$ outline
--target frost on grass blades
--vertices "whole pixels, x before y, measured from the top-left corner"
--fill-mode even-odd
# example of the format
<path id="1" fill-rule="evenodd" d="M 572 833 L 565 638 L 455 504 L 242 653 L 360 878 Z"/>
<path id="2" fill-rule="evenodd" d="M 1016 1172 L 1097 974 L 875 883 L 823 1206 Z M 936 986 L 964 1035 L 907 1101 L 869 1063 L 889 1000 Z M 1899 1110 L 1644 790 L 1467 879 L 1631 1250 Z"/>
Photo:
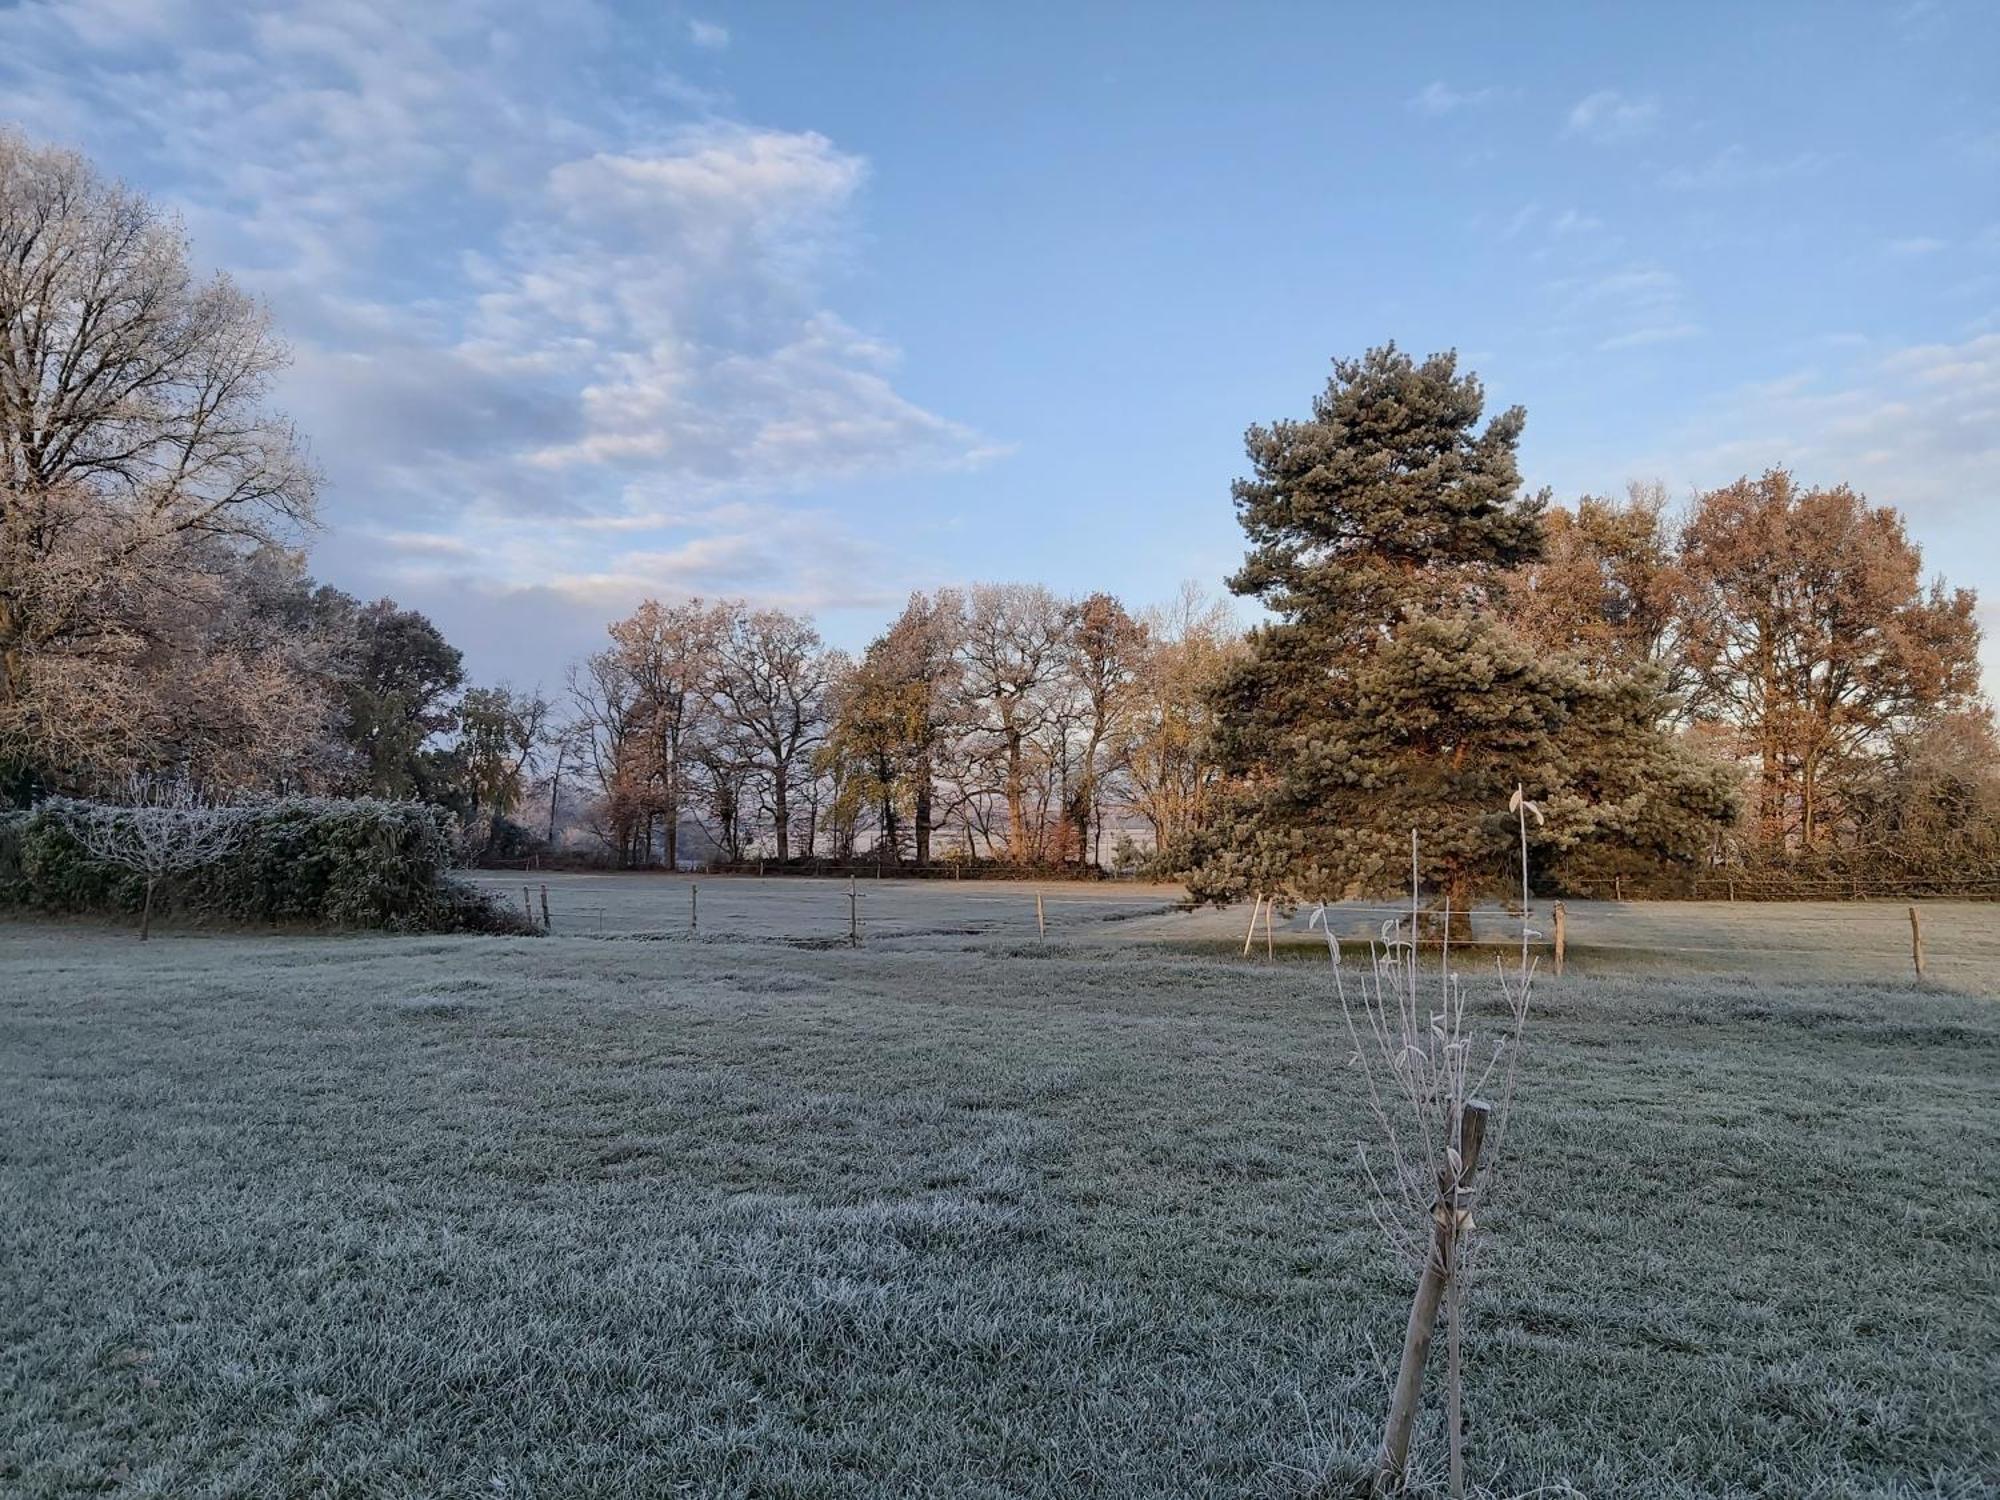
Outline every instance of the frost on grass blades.
<path id="1" fill-rule="evenodd" d="M 1461 1293 L 1472 1250 L 1476 1208 L 1490 1191 L 1501 1156 L 1536 966 L 1528 947 L 1527 818 L 1542 822 L 1541 810 L 1518 787 L 1508 805 L 1518 822 L 1522 855 L 1522 938 L 1517 970 L 1496 959 L 1496 973 L 1509 1018 L 1504 1033 L 1489 1044 L 1467 1026 L 1464 986 L 1450 968 L 1448 897 L 1441 964 L 1435 977 L 1419 972 L 1417 939 L 1421 914 L 1418 840 L 1411 832 L 1411 915 L 1384 922 L 1380 941 L 1369 940 L 1369 964 L 1350 985 L 1340 947 L 1322 905 L 1310 920 L 1326 937 L 1336 988 L 1352 1049 L 1349 1062 L 1363 1081 L 1378 1152 L 1359 1147 L 1373 1215 L 1393 1249 L 1419 1277 L 1385 1429 L 1377 1479 L 1381 1488 L 1398 1488 L 1404 1479 L 1426 1357 L 1441 1300 L 1448 1325 L 1446 1418 L 1451 1494 L 1464 1494 L 1461 1407 Z M 1497 1102 L 1488 1102 L 1489 1084 L 1498 1089 Z"/>

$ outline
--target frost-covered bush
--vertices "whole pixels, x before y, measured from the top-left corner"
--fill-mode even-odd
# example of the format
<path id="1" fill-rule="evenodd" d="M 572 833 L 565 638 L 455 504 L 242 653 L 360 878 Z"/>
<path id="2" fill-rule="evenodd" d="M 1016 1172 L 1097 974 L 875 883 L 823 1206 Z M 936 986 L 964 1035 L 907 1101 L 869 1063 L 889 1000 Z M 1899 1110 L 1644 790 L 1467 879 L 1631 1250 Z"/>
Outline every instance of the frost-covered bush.
<path id="1" fill-rule="evenodd" d="M 235 821 L 236 834 L 218 859 L 161 880 L 155 906 L 190 918 L 405 931 L 530 931 L 518 915 L 451 875 L 456 825 L 446 809 L 412 802 L 299 798 L 216 812 Z M 54 799 L 29 812 L 0 815 L 0 905 L 69 913 L 96 911 L 140 912 L 145 905 L 146 876 L 90 854 L 76 830 L 141 816 L 145 810 Z"/>

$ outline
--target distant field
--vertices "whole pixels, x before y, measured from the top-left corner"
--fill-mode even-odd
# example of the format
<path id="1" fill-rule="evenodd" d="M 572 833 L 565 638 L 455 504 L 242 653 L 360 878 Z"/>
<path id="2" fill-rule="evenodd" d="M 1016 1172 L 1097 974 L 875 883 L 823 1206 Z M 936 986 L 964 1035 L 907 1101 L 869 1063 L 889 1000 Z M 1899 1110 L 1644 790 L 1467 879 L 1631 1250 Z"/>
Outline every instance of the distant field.
<path id="1" fill-rule="evenodd" d="M 738 876 L 693 876 L 644 873 L 565 874 L 474 872 L 471 878 L 518 906 L 528 890 L 539 914 L 540 887 L 547 885 L 555 927 L 561 934 L 686 936 L 696 910 L 702 936 L 802 941 L 821 938 L 846 942 L 849 931 L 849 883 L 844 879 Z M 1069 936 L 1104 923 L 1169 911 L 1185 897 L 1179 886 L 1102 883 L 862 879 L 854 882 L 863 939 L 1038 937 L 1035 896 L 1040 891 L 1050 933 Z"/>
<path id="2" fill-rule="evenodd" d="M 871 890 L 863 949 L 844 947 L 844 891 L 798 882 L 704 882 L 701 940 L 615 940 L 686 904 L 681 881 L 550 879 L 554 939 L 169 935 L 142 946 L 120 928 L 0 922 L 0 1490 L 11 1496 L 1202 1496 L 1342 1494 L 1368 1463 L 1410 1291 L 1369 1225 L 1352 1149 L 1363 1128 L 1322 970 L 1176 953 L 1194 923 L 1239 933 L 1247 912 L 1166 918 L 1128 887 L 1051 890 L 1046 947 L 1015 889 Z M 1773 931 L 1825 943 L 1818 909 L 1689 909 L 1777 978 L 1575 975 L 1542 991 L 1510 1154 L 1472 1299 L 1469 1464 L 1502 1494 L 1970 1497 L 1995 1494 L 2000 1012 L 1989 998 L 1905 982 L 1785 982 Z"/>
<path id="3" fill-rule="evenodd" d="M 1586 974 L 1701 972 L 1902 980 L 1912 978 L 1908 904 L 1880 902 L 1763 903 L 1567 901 L 1568 961 Z M 855 882 L 863 943 L 964 939 L 1039 942 L 1035 898 L 1040 892 L 1050 941 L 1074 945 L 1131 944 L 1215 957 L 1241 952 L 1249 917 L 1248 905 L 1187 911 L 1181 887 L 1117 882 L 1061 883 L 863 879 Z M 787 877 L 479 873 L 473 878 L 517 905 L 526 885 L 536 912 L 546 884 L 555 929 L 563 935 L 685 937 L 690 929 L 690 887 L 698 887 L 699 935 L 802 943 L 847 941 L 848 882 Z M 1922 901 L 1927 977 L 1937 985 L 2000 992 L 2000 903 Z M 1296 957 L 1325 957 L 1325 942 L 1304 908 L 1274 921 L 1272 949 Z M 1334 929 L 1355 952 L 1400 905 L 1358 902 L 1334 909 Z M 1482 944 L 1518 943 L 1520 919 L 1488 908 L 1475 914 L 1474 935 Z M 1530 923 L 1545 957 L 1552 925 L 1547 901 L 1536 901 Z M 1252 954 L 1265 952 L 1261 921 Z"/>

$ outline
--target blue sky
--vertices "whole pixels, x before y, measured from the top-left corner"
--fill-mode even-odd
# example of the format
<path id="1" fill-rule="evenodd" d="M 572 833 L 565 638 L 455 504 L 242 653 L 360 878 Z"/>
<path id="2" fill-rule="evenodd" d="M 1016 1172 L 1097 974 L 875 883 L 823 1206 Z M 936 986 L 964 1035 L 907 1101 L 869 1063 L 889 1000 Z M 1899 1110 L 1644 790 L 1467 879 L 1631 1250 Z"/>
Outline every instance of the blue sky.
<path id="1" fill-rule="evenodd" d="M 1564 499 L 1657 478 L 1676 496 L 1778 463 L 1905 508 L 1933 569 L 1982 591 L 1988 634 L 2000 634 L 2000 9 L 1985 3 L 1721 6 L 833 5 L 149 0 L 0 3 L 0 118 L 81 149 L 184 215 L 197 255 L 264 295 L 297 354 L 280 394 L 328 474 L 313 566 L 333 583 L 431 611 L 484 677 L 558 685 L 562 667 L 642 594 L 729 593 L 815 611 L 836 643 L 860 646 L 914 588 L 993 577 L 1161 600 L 1189 577 L 1217 588 L 1242 551 L 1228 498 L 1246 424 L 1304 412 L 1332 357 L 1384 341 L 1460 351 L 1499 403 L 1527 406 L 1526 473 Z"/>

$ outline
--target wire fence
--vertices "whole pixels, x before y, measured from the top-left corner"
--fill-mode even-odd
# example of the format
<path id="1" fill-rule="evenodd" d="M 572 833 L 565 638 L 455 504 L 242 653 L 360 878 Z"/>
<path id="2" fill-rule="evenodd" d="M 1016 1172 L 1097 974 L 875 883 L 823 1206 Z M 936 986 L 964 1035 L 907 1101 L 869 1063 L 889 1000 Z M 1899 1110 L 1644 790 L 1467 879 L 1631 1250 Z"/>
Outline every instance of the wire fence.
<path id="1" fill-rule="evenodd" d="M 1566 879 L 1560 893 L 1569 898 L 1604 901 L 1709 901 L 1732 902 L 1970 900 L 2000 900 L 2000 874 L 1921 872 L 1883 868 L 1838 872 L 1724 867 L 1669 878 L 1654 873 Z M 677 875 L 722 878 L 854 879 L 871 882 L 1040 883 L 1052 886 L 1145 885 L 1147 880 L 1135 872 L 975 860 L 891 863 L 866 859 L 794 859 L 757 858 L 686 865 L 679 869 L 618 870 L 535 854 L 511 860 L 485 859 L 478 868 L 484 872 Z"/>
<path id="2" fill-rule="evenodd" d="M 1471 963 L 1526 949 L 1539 963 L 1686 959 L 1706 969 L 1909 972 L 1921 953 L 1925 969 L 2000 975 L 2000 931 L 1976 908 L 1945 902 L 1921 917 L 1921 903 L 1867 908 L 1813 904 L 1729 907 L 1681 902 L 1532 902 L 1528 909 L 1486 906 L 1462 917 L 1471 930 L 1441 931 L 1438 913 L 1400 903 L 1344 903 L 1323 909 L 1303 906 L 1246 918 L 1246 906 L 1194 910 L 1176 888 L 1097 884 L 936 886 L 892 882 L 614 874 L 585 875 L 483 872 L 477 882 L 520 908 L 534 924 L 558 935 L 647 941 L 722 940 L 832 947 L 931 939 L 1101 947 L 1133 945 L 1261 959 L 1326 957 L 1329 928 L 1349 963 L 1396 942 L 1434 956 L 1455 948 Z"/>

